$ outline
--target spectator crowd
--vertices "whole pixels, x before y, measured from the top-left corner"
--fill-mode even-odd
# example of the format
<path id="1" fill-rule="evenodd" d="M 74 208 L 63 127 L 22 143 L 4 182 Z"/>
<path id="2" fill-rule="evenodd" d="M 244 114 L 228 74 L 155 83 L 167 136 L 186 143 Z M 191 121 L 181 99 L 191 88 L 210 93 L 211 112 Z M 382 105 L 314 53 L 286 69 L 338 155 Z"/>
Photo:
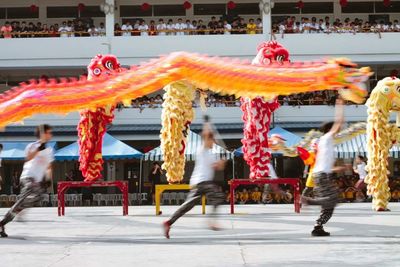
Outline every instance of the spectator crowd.
<path id="1" fill-rule="evenodd" d="M 347 18 L 342 21 L 341 19 L 336 19 L 332 22 L 329 16 L 318 20 L 315 16 L 310 19 L 306 17 L 302 17 L 299 22 L 294 16 L 290 16 L 279 23 L 273 23 L 272 27 L 274 33 L 284 34 L 299 33 L 327 33 L 325 34 L 334 33 L 365 33 L 370 32 L 374 33 L 387 32 L 400 32 L 400 25 L 398 20 L 394 20 L 393 22 L 386 22 L 382 20 L 378 21 L 365 21 L 362 19 L 356 18 L 353 20 Z"/>

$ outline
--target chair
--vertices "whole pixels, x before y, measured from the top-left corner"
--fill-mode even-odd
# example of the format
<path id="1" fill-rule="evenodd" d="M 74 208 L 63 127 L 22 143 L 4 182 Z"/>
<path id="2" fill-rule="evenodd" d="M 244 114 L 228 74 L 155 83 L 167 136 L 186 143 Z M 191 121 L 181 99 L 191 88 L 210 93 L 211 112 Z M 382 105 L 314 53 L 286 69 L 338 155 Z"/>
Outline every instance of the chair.
<path id="1" fill-rule="evenodd" d="M 100 204 L 101 206 L 104 201 L 104 205 L 107 205 L 108 201 L 107 200 L 107 195 L 105 194 L 101 194 L 100 197 Z"/>
<path id="2" fill-rule="evenodd" d="M 137 194 L 135 193 L 132 193 L 128 194 L 128 199 L 129 205 L 131 205 L 135 204 L 135 203 L 137 200 Z"/>
<path id="3" fill-rule="evenodd" d="M 93 202 L 96 202 L 98 207 L 99 206 L 101 205 L 101 194 L 99 193 L 95 193 L 97 194 L 93 194 Z"/>
<path id="4" fill-rule="evenodd" d="M 147 198 L 148 194 L 146 193 L 141 193 L 141 201 L 147 201 Z"/>
<path id="5" fill-rule="evenodd" d="M 41 197 L 40 205 L 43 207 L 47 207 L 50 201 L 50 199 L 49 194 L 42 194 Z"/>
<path id="6" fill-rule="evenodd" d="M 165 204 L 166 201 L 169 201 L 170 196 L 169 198 L 170 193 L 168 192 L 164 192 L 163 194 L 162 192 L 161 200 L 162 204 Z"/>
<path id="7" fill-rule="evenodd" d="M 74 204 L 74 197 L 73 195 L 75 194 L 65 194 L 65 202 L 67 205 L 68 206 L 73 206 Z"/>
<path id="8" fill-rule="evenodd" d="M 58 195 L 56 194 L 52 194 L 51 196 L 51 200 L 53 207 L 57 207 L 58 205 Z"/>
<path id="9" fill-rule="evenodd" d="M 8 199 L 9 203 L 12 203 L 13 204 L 17 202 L 17 195 L 13 194 L 11 195 L 9 195 Z"/>
<path id="10" fill-rule="evenodd" d="M 72 197 L 72 201 L 74 206 L 81 206 L 82 204 L 82 194 L 73 194 Z"/>
<path id="11" fill-rule="evenodd" d="M 172 203 L 174 200 L 176 205 L 177 201 L 177 192 L 171 192 L 169 196 L 169 204 L 172 205 Z"/>
<path id="12" fill-rule="evenodd" d="M 122 205 L 123 195 L 121 194 L 116 194 L 115 197 L 115 201 L 118 205 L 118 203 Z"/>

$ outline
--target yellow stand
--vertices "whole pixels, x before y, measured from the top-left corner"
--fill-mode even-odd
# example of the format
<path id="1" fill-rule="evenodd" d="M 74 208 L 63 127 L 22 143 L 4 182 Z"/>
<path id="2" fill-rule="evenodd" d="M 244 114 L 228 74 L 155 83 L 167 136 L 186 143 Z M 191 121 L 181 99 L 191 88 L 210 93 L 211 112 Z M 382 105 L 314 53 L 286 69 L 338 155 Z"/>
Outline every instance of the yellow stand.
<path id="1" fill-rule="evenodd" d="M 160 215 L 161 195 L 165 190 L 190 190 L 191 188 L 189 184 L 164 184 L 160 185 L 156 185 L 155 188 L 155 201 L 156 211 L 156 215 Z M 205 214 L 206 212 L 206 199 L 204 194 L 202 197 L 202 214 Z"/>

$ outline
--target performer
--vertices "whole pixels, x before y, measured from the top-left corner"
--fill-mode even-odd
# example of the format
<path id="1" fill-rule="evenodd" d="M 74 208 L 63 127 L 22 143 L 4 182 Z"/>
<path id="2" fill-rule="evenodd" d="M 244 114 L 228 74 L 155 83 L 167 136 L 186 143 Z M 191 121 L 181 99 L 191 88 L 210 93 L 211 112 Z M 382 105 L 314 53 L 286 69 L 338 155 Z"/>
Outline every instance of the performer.
<path id="1" fill-rule="evenodd" d="M 192 188 L 185 202 L 180 207 L 171 217 L 170 219 L 163 223 L 164 233 L 165 237 L 169 239 L 169 234 L 171 226 L 182 216 L 191 210 L 202 196 L 202 195 L 206 195 L 207 201 L 214 206 L 213 215 L 215 215 L 217 207 L 224 202 L 225 197 L 213 180 L 214 176 L 216 170 L 223 170 L 225 165 L 225 161 L 215 159 L 212 153 L 212 148 L 215 141 L 213 132 L 211 126 L 208 122 L 208 117 L 205 117 L 205 123 L 202 131 L 203 145 L 202 149 L 198 152 L 196 159 L 195 167 L 190 180 Z M 219 229 L 214 222 L 210 222 L 210 229 L 215 230 Z"/>
<path id="2" fill-rule="evenodd" d="M 365 177 L 367 176 L 366 167 L 366 161 L 364 157 L 360 155 L 358 155 L 355 160 L 354 165 L 354 169 L 353 167 L 354 172 L 358 174 L 359 178 L 359 179 L 356 184 L 355 187 L 358 191 L 360 191 L 364 189 L 366 185 L 364 181 Z"/>
<path id="3" fill-rule="evenodd" d="M 339 132 L 344 121 L 343 108 L 343 100 L 338 99 L 336 105 L 336 109 L 335 122 L 326 123 L 321 126 L 320 130 L 324 135 L 319 139 L 315 165 L 313 171 L 313 177 L 315 185 L 314 191 L 316 196 L 315 198 L 310 198 L 302 195 L 302 204 L 321 205 L 321 213 L 318 219 L 312 232 L 311 231 L 312 236 L 330 236 L 330 233 L 324 230 L 323 225 L 327 223 L 331 217 L 338 200 L 338 192 L 332 180 L 332 173 L 344 169 L 341 167 L 334 167 L 335 162 L 334 149 L 334 137 Z"/>
<path id="4" fill-rule="evenodd" d="M 46 143 L 50 141 L 52 137 L 52 129 L 50 125 L 45 124 L 37 127 L 35 135 L 38 139 L 36 142 L 28 144 L 25 151 L 26 155 L 26 158 L 20 180 L 22 187 L 20 198 L 11 208 L 0 222 L 0 237 L 6 237 L 8 236 L 5 231 L 5 225 L 13 220 L 17 214 L 21 212 L 23 209 L 31 207 L 40 202 L 42 192 L 43 194 L 52 178 L 52 173 L 51 164 L 54 159 L 53 151 L 51 147 L 46 147 Z"/>

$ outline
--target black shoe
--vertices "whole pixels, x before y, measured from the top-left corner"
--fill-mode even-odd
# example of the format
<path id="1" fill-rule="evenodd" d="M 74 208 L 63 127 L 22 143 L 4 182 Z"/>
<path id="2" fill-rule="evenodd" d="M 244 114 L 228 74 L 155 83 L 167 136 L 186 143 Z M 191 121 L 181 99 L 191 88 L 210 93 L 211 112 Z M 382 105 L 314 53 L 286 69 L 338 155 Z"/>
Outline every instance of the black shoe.
<path id="1" fill-rule="evenodd" d="M 0 238 L 7 238 L 8 236 L 5 231 L 5 229 L 3 225 L 0 225 L 0 231 L 1 229 L 0 234 Z"/>
<path id="2" fill-rule="evenodd" d="M 311 233 L 312 236 L 330 236 L 330 233 L 325 231 L 322 226 L 315 226 L 313 231 Z"/>

